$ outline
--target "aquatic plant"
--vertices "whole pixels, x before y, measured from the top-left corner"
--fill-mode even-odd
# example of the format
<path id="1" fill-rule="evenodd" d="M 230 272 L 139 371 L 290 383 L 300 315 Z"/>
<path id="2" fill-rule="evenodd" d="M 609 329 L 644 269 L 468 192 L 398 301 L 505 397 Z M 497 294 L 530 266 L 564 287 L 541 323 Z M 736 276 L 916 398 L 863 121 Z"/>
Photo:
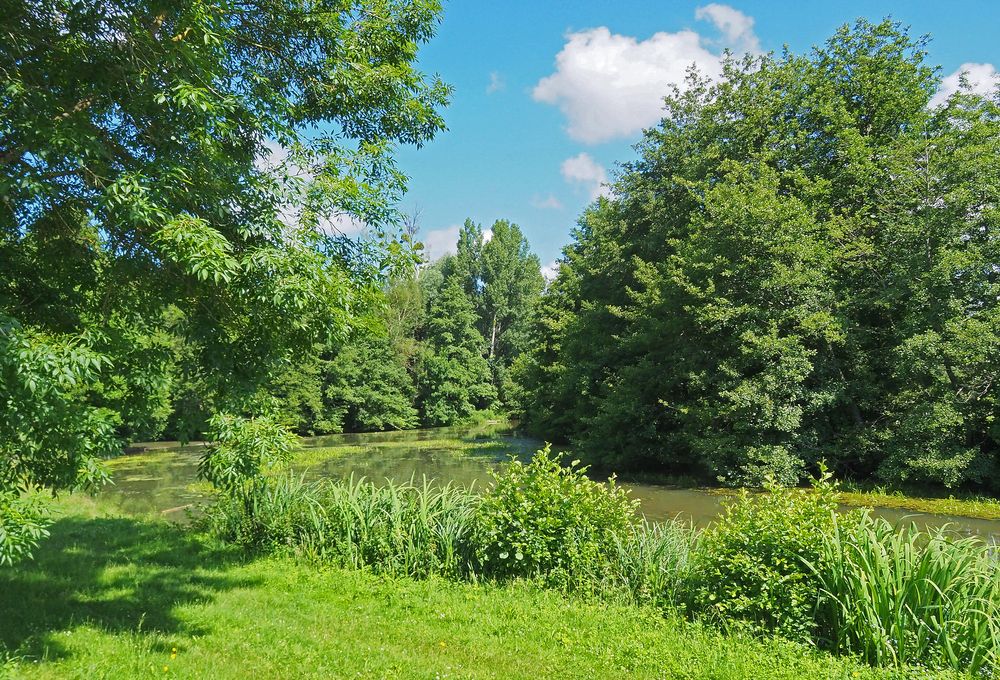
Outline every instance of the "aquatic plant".
<path id="1" fill-rule="evenodd" d="M 885 520 L 865 513 L 859 521 L 844 526 L 839 522 L 822 535 L 819 560 L 810 566 L 820 585 L 816 614 L 820 643 L 838 652 L 857 654 L 876 665 L 927 664 L 976 674 L 996 669 L 1000 647 L 1000 573 L 994 547 L 977 537 L 959 537 L 944 528 L 924 532 L 912 525 L 898 529 Z"/>

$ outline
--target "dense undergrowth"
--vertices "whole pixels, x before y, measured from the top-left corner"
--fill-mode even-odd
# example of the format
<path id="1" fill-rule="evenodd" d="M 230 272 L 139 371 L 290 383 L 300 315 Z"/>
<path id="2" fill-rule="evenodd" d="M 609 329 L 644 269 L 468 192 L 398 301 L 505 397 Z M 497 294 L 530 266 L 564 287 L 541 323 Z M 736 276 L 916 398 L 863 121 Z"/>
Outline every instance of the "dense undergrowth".
<path id="1" fill-rule="evenodd" d="M 860 510 L 838 515 L 836 490 L 826 477 L 814 481 L 814 490 L 774 489 L 772 493 L 745 494 L 733 500 L 719 521 L 701 533 L 680 521 L 652 524 L 639 520 L 633 500 L 612 481 L 603 485 L 588 479 L 579 465 L 561 466 L 557 456 L 544 449 L 529 462 L 511 461 L 483 494 L 428 482 L 378 485 L 362 480 L 308 483 L 294 476 L 276 475 L 225 494 L 203 521 L 216 536 L 254 551 L 300 555 L 323 564 L 354 568 L 396 577 L 440 577 L 477 582 L 525 580 L 604 601 L 651 606 L 733 632 L 776 635 L 840 653 L 858 655 L 874 665 L 943 667 L 986 676 L 994 675 L 1000 649 L 1000 579 L 991 547 L 982 540 L 895 527 Z"/>

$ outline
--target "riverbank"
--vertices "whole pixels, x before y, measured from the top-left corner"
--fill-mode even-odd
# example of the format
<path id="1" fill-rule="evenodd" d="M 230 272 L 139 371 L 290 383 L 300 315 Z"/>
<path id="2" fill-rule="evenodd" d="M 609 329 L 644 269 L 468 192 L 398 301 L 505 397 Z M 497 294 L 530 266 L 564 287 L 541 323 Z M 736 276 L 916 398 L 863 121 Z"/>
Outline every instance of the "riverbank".
<path id="1" fill-rule="evenodd" d="M 512 454 L 524 461 L 543 443 L 521 435 L 504 421 L 486 419 L 472 424 L 449 428 L 333 435 L 302 439 L 302 447 L 293 455 L 292 468 L 310 475 L 336 477 L 351 473 L 378 481 L 387 477 L 400 481 L 427 476 L 464 485 L 473 484 L 480 488 L 489 483 L 488 467 Z M 108 493 L 126 493 L 121 507 L 128 512 L 158 510 L 172 512 L 174 520 L 183 516 L 182 511 L 208 496 L 207 485 L 196 481 L 200 445 L 180 449 L 163 443 L 141 445 L 145 450 L 108 461 L 120 486 L 110 488 Z M 875 486 L 846 483 L 841 486 L 841 501 L 845 506 L 874 508 L 894 521 L 916 512 L 927 516 L 915 518 L 922 527 L 952 523 L 975 525 L 955 528 L 985 535 L 1000 535 L 1000 530 L 982 523 L 1000 521 L 1000 500 L 958 492 L 947 494 L 925 489 L 894 490 Z M 671 518 L 680 514 L 703 527 L 717 515 L 725 497 L 736 493 L 735 489 L 706 486 L 691 477 L 675 477 L 649 473 L 624 475 L 620 477 L 643 502 L 643 513 L 655 520 Z M 960 522 L 963 517 L 982 522 Z"/>
<path id="2" fill-rule="evenodd" d="M 0 640 L 9 659 L 0 672 L 16 678 L 118 678 L 123 677 L 236 678 L 253 677 L 520 678 L 901 678 L 913 675 L 872 668 L 788 642 L 722 635 L 642 608 L 592 603 L 523 585 L 495 586 L 461 584 L 440 580 L 390 579 L 276 558 L 246 559 L 240 553 L 164 522 L 116 514 L 99 501 L 75 496 L 59 502 L 63 515 L 31 561 L 0 572 Z M 950 678 L 950 674 L 920 676 Z"/>

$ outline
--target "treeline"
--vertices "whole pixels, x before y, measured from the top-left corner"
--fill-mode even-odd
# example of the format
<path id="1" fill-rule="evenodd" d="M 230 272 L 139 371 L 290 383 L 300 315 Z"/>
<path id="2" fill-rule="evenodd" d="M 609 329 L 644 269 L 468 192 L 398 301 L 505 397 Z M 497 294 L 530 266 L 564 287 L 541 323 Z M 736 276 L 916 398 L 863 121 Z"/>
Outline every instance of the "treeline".
<path id="1" fill-rule="evenodd" d="M 729 484 L 759 484 L 769 477 L 792 484 L 824 459 L 842 476 L 955 486 L 974 483 L 998 490 L 1000 350 L 1000 104 L 996 96 L 975 95 L 967 85 L 941 105 L 932 102 L 941 80 L 926 60 L 925 45 L 896 24 L 859 21 L 807 54 L 778 54 L 727 60 L 722 79 L 711 84 L 692 73 L 686 88 L 666 97 L 663 122 L 644 133 L 637 160 L 622 167 L 610 200 L 601 200 L 584 214 L 561 261 L 560 273 L 542 298 L 529 352 L 515 366 L 522 418 L 544 437 L 570 440 L 585 459 L 611 469 L 641 468 L 718 478 Z"/>
<path id="2" fill-rule="evenodd" d="M 509 373 L 513 359 L 526 349 L 529 322 L 544 285 L 540 264 L 518 226 L 500 219 L 487 230 L 467 219 L 460 232 L 457 252 L 431 263 L 398 271 L 372 301 L 371 311 L 356 322 L 350 335 L 317 345 L 312 353 L 296 355 L 276 374 L 267 390 L 273 414 L 285 425 L 302 435 L 358 431 L 380 431 L 455 424 L 482 410 L 508 407 L 513 387 Z M 149 434 L 171 438 L 190 438 L 203 432 L 212 408 L 195 375 L 179 380 L 163 409 L 162 432 Z"/>

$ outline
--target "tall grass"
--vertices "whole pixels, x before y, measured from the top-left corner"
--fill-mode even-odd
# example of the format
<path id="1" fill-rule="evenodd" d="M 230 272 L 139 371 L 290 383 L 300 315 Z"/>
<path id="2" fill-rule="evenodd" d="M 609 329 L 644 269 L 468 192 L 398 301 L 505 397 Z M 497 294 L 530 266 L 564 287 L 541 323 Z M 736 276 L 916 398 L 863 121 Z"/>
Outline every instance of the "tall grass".
<path id="1" fill-rule="evenodd" d="M 860 655 L 874 665 L 924 664 L 979 674 L 996 670 L 1000 645 L 1000 565 L 988 544 L 977 538 L 956 538 L 945 529 L 923 532 L 912 526 L 898 530 L 883 519 L 873 518 L 867 513 L 845 526 L 838 522 L 824 538 L 819 564 L 813 566 L 820 583 L 817 611 L 818 630 L 824 642 L 835 651 Z"/>
<path id="2" fill-rule="evenodd" d="M 293 552 L 348 567 L 398 575 L 425 577 L 433 574 L 451 577 L 461 577 L 469 571 L 469 537 L 476 505 L 476 496 L 464 488 L 448 485 L 440 486 L 428 481 L 377 485 L 362 479 L 351 479 L 338 483 L 325 480 L 309 483 L 293 475 L 279 476 L 223 496 L 209 511 L 207 520 L 211 529 L 222 538 L 256 550 Z"/>
<path id="3" fill-rule="evenodd" d="M 664 610 L 679 605 L 689 568 L 691 553 L 698 535 L 690 523 L 675 520 L 661 523 L 643 522 L 627 533 L 616 535 L 607 563 L 598 567 L 590 577 L 599 592 L 605 595 L 622 599 L 637 605 L 650 605 Z"/>
<path id="4" fill-rule="evenodd" d="M 468 573 L 470 566 L 470 537 L 477 498 L 467 490 L 450 484 L 439 486 L 424 478 L 420 484 L 387 482 L 382 486 L 353 477 L 344 483 L 325 485 L 312 531 L 308 537 L 308 545 L 316 555 L 345 566 L 401 575 L 424 577 L 434 574 L 450 577 L 459 577 Z"/>

